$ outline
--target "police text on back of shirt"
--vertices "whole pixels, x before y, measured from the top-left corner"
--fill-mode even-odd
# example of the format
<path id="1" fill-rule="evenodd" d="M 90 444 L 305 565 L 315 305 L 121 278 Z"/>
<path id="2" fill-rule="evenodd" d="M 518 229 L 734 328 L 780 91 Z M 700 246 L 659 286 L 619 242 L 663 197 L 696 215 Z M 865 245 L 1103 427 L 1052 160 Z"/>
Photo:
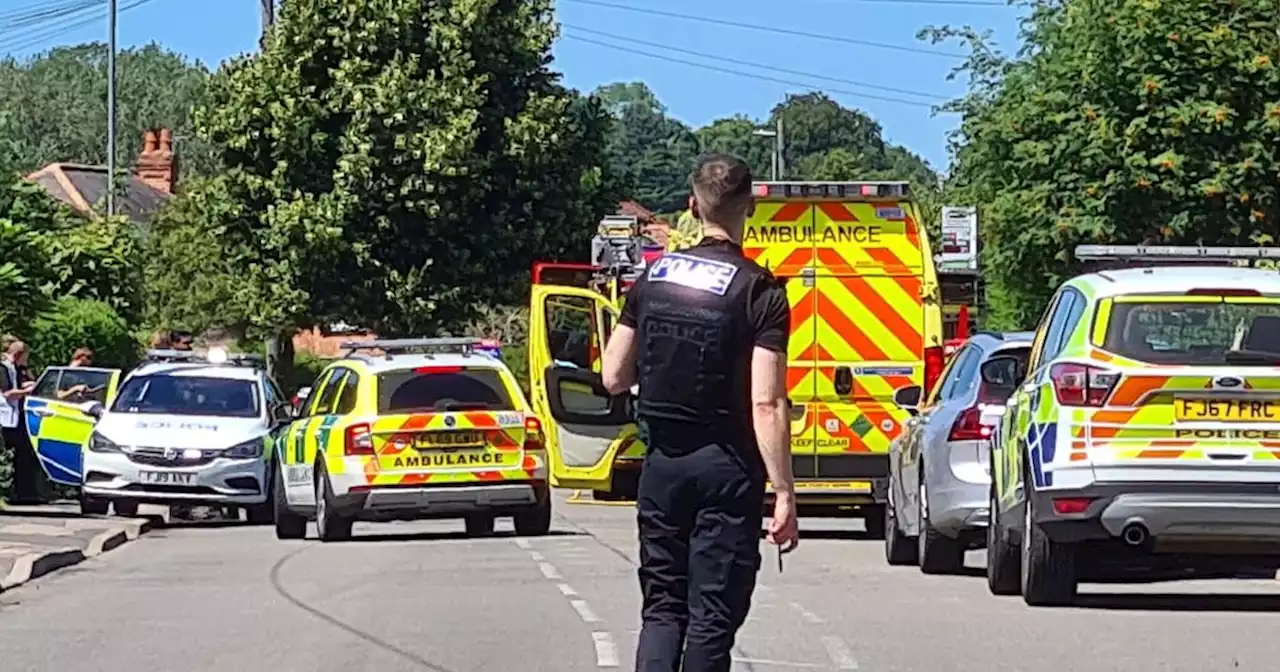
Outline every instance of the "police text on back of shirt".
<path id="1" fill-rule="evenodd" d="M 652 282 L 668 282 L 722 296 L 726 294 L 738 270 L 734 264 L 692 257 L 676 253 L 668 253 L 658 258 L 650 269 L 648 275 L 648 280 Z"/>

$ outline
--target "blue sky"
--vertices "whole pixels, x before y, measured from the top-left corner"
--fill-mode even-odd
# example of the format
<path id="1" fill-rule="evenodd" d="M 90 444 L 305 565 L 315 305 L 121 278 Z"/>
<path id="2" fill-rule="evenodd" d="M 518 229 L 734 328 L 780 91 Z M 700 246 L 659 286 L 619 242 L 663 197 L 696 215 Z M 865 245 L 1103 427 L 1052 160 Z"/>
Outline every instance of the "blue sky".
<path id="1" fill-rule="evenodd" d="M 1017 9 L 984 0 L 557 0 L 558 19 L 567 27 L 555 50 L 555 67 L 564 73 L 566 85 L 586 91 L 613 81 L 643 80 L 658 94 L 670 114 L 695 127 L 734 113 L 762 117 L 787 94 L 822 88 L 844 105 L 861 108 L 882 124 L 887 139 L 916 151 L 940 169 L 946 166 L 946 134 L 958 121 L 950 115 L 932 116 L 929 108 L 871 98 L 885 96 L 928 103 L 962 94 L 965 84 L 945 78 L 958 62 L 959 45 L 930 46 L 915 39 L 916 32 L 925 25 L 964 24 L 991 30 L 1006 52 L 1016 45 Z M 232 56 L 256 49 L 260 27 L 259 0 L 146 0 L 119 16 L 118 36 L 122 48 L 154 41 L 213 66 Z M 4 29 L 4 13 L 29 6 L 50 4 L 50 0 L 0 0 L 10 8 L 0 12 L 0 51 L 24 57 L 57 45 L 106 39 L 106 19 L 83 14 L 86 25 L 72 27 L 76 19 L 57 19 L 18 35 Z M 836 41 L 768 32 L 602 7 L 595 2 L 834 36 Z M 650 57 L 586 42 L 571 36 L 756 75 L 745 77 Z M 851 39 L 921 49 L 929 53 L 917 53 L 852 44 Z M 928 94 L 910 95 L 865 88 L 847 82 L 858 82 Z M 790 72 L 761 69 L 743 62 L 770 66 Z M 120 0 L 123 8 L 140 0 Z M 600 33 L 628 37 L 621 41 Z M 691 55 L 690 51 L 719 57 Z"/>

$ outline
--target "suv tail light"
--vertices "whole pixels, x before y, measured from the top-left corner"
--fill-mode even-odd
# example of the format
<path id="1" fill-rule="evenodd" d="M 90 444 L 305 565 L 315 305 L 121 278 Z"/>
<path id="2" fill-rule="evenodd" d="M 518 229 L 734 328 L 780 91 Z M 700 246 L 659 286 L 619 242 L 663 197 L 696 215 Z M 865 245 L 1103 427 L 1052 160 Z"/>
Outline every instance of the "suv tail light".
<path id="1" fill-rule="evenodd" d="M 1083 406 L 1102 407 L 1119 379 L 1119 374 L 1097 366 L 1071 363 L 1059 363 L 1052 366 L 1049 373 L 1054 386 L 1058 403 L 1065 406 Z"/>
<path id="2" fill-rule="evenodd" d="M 981 410 L 977 405 L 966 409 L 959 415 L 953 423 L 948 436 L 948 441 L 963 441 L 986 440 L 990 438 L 993 429 L 992 425 L 981 424 L 982 415 Z"/>
<path id="3" fill-rule="evenodd" d="M 374 455 L 373 440 L 370 425 L 366 423 L 360 423 L 347 428 L 345 432 L 344 453 L 349 456 L 356 455 Z"/>
<path id="4" fill-rule="evenodd" d="M 541 423 L 537 418 L 530 417 L 525 419 L 525 429 L 524 450 L 528 451 L 541 450 L 545 447 Z"/>
<path id="5" fill-rule="evenodd" d="M 925 348 L 924 353 L 924 369 L 923 390 L 921 396 L 922 400 L 926 398 L 937 382 L 945 365 L 945 357 L 944 348 L 939 346 Z"/>

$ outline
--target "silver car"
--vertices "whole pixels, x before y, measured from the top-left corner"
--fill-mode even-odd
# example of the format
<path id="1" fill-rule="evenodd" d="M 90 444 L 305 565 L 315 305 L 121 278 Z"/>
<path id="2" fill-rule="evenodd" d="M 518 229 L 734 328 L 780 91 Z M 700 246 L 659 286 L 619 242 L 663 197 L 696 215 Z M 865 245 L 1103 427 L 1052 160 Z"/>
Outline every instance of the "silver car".
<path id="1" fill-rule="evenodd" d="M 921 400 L 921 387 L 899 388 L 894 401 L 914 415 L 906 424 L 906 431 L 890 445 L 890 465 L 885 544 L 886 560 L 893 565 L 918 564 L 923 572 L 933 574 L 963 572 L 965 551 L 984 546 L 990 483 L 989 440 L 1004 411 L 1004 404 L 1016 387 L 1015 372 L 1010 372 L 1008 386 L 984 382 L 980 374 L 981 364 L 997 354 L 1020 356 L 1024 364 L 1030 354 L 1033 332 L 998 333 L 978 332 L 953 355 L 927 399 Z"/>

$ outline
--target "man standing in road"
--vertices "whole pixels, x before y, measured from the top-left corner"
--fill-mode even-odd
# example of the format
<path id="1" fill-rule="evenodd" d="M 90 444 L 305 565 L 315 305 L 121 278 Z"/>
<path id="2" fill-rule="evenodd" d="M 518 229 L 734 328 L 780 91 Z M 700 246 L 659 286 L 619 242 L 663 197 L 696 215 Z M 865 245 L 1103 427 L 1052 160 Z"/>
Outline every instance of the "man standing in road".
<path id="1" fill-rule="evenodd" d="M 627 301 L 604 355 L 602 377 L 611 394 L 620 394 L 639 382 L 635 408 L 640 432 L 648 447 L 639 485 L 638 512 L 643 624 L 636 657 L 636 672 L 729 672 L 736 633 L 746 619 L 761 560 L 759 545 L 766 475 L 776 495 L 767 538 L 785 553 L 798 543 L 791 464 L 785 373 L 791 315 L 784 288 L 769 272 L 744 257 L 739 241 L 754 206 L 749 168 L 738 158 L 716 155 L 701 160 L 692 177 L 691 213 L 703 222 L 703 240 L 692 248 L 659 257 L 629 291 Z"/>

